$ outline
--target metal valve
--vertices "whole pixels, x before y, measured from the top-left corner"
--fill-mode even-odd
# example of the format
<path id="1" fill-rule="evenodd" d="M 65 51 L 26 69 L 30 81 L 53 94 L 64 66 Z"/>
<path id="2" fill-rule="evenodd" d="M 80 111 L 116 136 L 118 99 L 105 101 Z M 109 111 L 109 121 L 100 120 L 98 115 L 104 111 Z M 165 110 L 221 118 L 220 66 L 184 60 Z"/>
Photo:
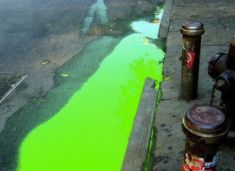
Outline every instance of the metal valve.
<path id="1" fill-rule="evenodd" d="M 216 78 L 222 73 L 226 70 L 226 66 L 227 54 L 223 53 L 219 52 L 221 53 L 217 53 L 215 56 L 214 55 L 211 59 L 208 64 L 208 74 L 214 79 Z"/>
<path id="2" fill-rule="evenodd" d="M 235 77 L 235 40 L 233 40 L 230 44 L 228 54 L 222 53 L 218 53 L 209 61 L 208 66 L 208 73 L 215 81 L 214 85 L 213 87 L 221 92 L 221 98 L 223 106 L 223 109 L 230 124 L 230 130 L 234 131 L 235 129 Z M 213 98 L 213 93 L 212 95 L 212 100 Z M 211 99 L 211 103 L 212 105 L 212 101 Z"/>
<path id="3" fill-rule="evenodd" d="M 215 84 L 215 88 L 219 90 L 223 93 L 224 92 L 233 91 L 231 90 L 235 88 L 235 71 L 231 70 L 227 70 L 223 72 L 220 76 L 216 78 Z"/>

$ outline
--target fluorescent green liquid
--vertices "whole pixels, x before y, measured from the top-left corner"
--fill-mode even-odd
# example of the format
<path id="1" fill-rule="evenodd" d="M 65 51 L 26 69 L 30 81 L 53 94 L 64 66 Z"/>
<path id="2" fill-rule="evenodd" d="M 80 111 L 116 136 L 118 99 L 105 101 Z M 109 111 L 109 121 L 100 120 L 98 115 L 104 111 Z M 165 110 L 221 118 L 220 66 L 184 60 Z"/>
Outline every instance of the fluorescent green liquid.
<path id="1" fill-rule="evenodd" d="M 161 62 L 165 54 L 154 45 L 147 42 L 141 34 L 137 33 L 124 38 L 108 57 L 101 63 L 100 67 L 88 81 L 84 84 L 82 88 L 73 95 L 65 106 L 51 119 L 32 130 L 26 137 L 20 146 L 17 171 L 120 171 L 133 124 L 144 82 L 146 77 L 150 77 L 159 81 L 162 79 L 162 66 Z"/>

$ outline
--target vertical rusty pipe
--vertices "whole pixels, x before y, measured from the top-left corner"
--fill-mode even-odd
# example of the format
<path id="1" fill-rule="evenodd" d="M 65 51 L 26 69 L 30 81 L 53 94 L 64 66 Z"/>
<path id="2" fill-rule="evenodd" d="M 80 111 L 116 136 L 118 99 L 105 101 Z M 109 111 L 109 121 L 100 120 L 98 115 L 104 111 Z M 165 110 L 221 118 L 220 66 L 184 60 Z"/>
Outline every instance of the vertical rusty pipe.
<path id="1" fill-rule="evenodd" d="M 235 39 L 231 41 L 230 44 L 229 50 L 228 53 L 227 64 L 226 62 L 228 69 L 235 70 Z"/>
<path id="2" fill-rule="evenodd" d="M 182 129 L 186 136 L 185 150 L 183 164 L 182 171 L 215 171 L 217 165 L 219 145 L 220 145 L 221 141 L 227 133 L 229 129 L 228 123 L 224 113 L 216 107 L 204 105 L 196 105 L 191 108 L 186 114 L 182 121 Z"/>
<path id="3" fill-rule="evenodd" d="M 201 40 L 201 36 L 204 32 L 204 27 L 202 23 L 198 22 L 191 21 L 187 21 L 182 25 L 181 32 L 183 36 L 182 43 L 182 55 L 181 59 L 182 61 L 181 82 L 180 98 L 184 100 L 192 100 L 196 98 L 197 97 L 198 77 L 199 68 L 200 56 Z"/>

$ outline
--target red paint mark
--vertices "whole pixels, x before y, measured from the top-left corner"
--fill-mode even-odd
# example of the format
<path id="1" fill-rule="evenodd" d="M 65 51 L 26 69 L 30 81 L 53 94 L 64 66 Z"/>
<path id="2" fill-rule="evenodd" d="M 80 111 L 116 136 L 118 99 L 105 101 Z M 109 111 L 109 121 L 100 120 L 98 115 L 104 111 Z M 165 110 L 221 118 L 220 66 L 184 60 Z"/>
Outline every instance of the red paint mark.
<path id="1" fill-rule="evenodd" d="M 205 163 L 203 158 L 200 158 L 196 156 L 190 155 L 186 153 L 185 159 L 184 162 L 182 169 L 182 171 L 205 171 L 204 165 Z"/>
<path id="2" fill-rule="evenodd" d="M 185 154 L 184 162 L 182 167 L 182 171 L 213 171 L 216 165 L 218 158 L 217 154 L 214 156 L 211 162 L 205 162 L 204 158 L 198 157 L 195 155 L 190 154 L 186 153 Z"/>
<path id="3" fill-rule="evenodd" d="M 195 52 L 193 51 L 188 51 L 187 53 L 186 51 L 187 58 L 187 62 L 186 60 L 187 64 L 188 69 L 192 69 L 194 63 L 195 57 Z"/>

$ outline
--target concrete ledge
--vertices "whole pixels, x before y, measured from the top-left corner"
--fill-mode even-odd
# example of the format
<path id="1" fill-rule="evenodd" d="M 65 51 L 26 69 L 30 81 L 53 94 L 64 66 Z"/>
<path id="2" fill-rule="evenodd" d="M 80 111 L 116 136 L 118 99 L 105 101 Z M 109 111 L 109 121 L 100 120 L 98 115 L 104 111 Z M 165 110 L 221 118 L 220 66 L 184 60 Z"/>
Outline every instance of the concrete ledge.
<path id="1" fill-rule="evenodd" d="M 143 169 L 146 158 L 148 151 L 148 147 L 150 140 L 151 136 L 151 132 L 153 124 L 154 116 L 154 111 L 158 94 L 154 88 L 154 81 L 148 78 L 147 78 L 143 89 L 142 94 L 139 105 L 134 124 L 131 135 L 129 139 L 129 143 L 126 151 L 125 158 L 123 164 L 122 171 L 142 171 Z"/>
<path id="2" fill-rule="evenodd" d="M 159 38 L 162 39 L 166 39 L 169 29 L 171 14 L 171 12 L 173 4 L 173 0 L 167 0 L 166 2 L 165 0 L 164 10 L 160 26 L 159 34 Z"/>

